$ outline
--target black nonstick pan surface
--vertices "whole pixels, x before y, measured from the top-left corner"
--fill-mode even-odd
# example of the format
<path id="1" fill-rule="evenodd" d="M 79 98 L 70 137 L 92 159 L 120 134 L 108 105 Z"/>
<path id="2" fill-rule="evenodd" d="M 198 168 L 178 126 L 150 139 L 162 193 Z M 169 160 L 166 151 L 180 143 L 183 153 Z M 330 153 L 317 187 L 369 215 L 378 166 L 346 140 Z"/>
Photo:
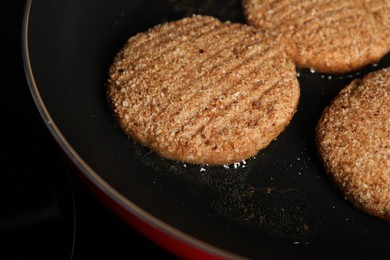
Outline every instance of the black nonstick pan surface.
<path id="1" fill-rule="evenodd" d="M 297 69 L 301 90 L 301 96 L 298 110 L 287 129 L 265 149 L 255 157 L 235 164 L 222 166 L 193 165 L 162 159 L 151 151 L 130 140 L 116 125 L 105 96 L 105 84 L 113 57 L 129 37 L 160 23 L 196 14 L 212 15 L 220 19 L 244 23 L 240 1 L 198 1 L 160 0 L 149 1 L 107 0 L 96 1 L 88 0 L 29 0 L 26 7 L 23 36 L 23 45 L 25 69 L 34 100 L 46 125 L 75 170 L 107 205 L 114 210 L 127 222 L 146 236 L 180 257 L 213 257 L 271 259 L 388 259 L 390 255 L 390 224 L 354 208 L 334 186 L 325 173 L 318 158 L 314 141 L 316 124 L 323 109 L 340 90 L 354 78 L 361 77 L 368 72 L 390 66 L 390 55 L 358 72 L 340 75 L 321 74 L 305 69 Z"/>

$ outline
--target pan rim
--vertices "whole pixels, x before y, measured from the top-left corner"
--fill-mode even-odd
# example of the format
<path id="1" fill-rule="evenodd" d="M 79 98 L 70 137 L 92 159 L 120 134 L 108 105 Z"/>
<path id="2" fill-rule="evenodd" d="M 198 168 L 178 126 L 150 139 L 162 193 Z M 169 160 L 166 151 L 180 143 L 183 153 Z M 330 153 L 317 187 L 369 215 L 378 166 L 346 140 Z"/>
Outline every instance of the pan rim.
<path id="1" fill-rule="evenodd" d="M 134 217 L 160 234 L 169 236 L 177 242 L 211 257 L 218 257 L 240 259 L 244 257 L 235 254 L 202 241 L 171 226 L 141 208 L 121 194 L 113 187 L 99 176 L 99 174 L 92 169 L 69 143 L 56 124 L 53 120 L 39 92 L 34 76 L 32 65 L 30 61 L 28 36 L 31 8 L 33 0 L 26 0 L 26 3 L 23 16 L 21 42 L 23 65 L 26 78 L 32 98 L 42 120 L 57 144 L 62 151 L 82 176 L 101 194 L 127 213 Z M 182 252 L 179 248 L 175 250 L 162 245 L 158 239 L 152 236 L 149 236 L 141 229 L 136 229 L 162 247 L 176 255 L 180 255 L 187 252 Z"/>

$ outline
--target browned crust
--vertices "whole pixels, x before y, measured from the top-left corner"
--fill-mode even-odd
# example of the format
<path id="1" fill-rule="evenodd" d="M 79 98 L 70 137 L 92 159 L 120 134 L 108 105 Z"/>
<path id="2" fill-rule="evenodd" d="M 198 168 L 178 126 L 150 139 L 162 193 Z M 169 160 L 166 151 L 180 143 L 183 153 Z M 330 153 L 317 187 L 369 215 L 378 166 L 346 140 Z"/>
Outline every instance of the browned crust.
<path id="1" fill-rule="evenodd" d="M 228 22 L 222 23 L 217 19 L 206 16 L 196 16 L 177 21 L 163 24 L 131 37 L 115 58 L 109 71 L 110 75 L 107 86 L 107 93 L 121 128 L 134 139 L 148 146 L 164 157 L 181 161 L 203 164 L 224 164 L 236 162 L 255 155 L 261 149 L 265 147 L 282 132 L 291 119 L 297 108 L 299 97 L 299 86 L 294 65 L 279 47 L 268 40 L 250 26 Z"/>
<path id="2" fill-rule="evenodd" d="M 343 73 L 353 71 L 378 61 L 390 51 L 390 2 L 386 0 L 361 0 L 357 1 L 319 0 L 242 0 L 243 7 L 248 23 L 265 31 L 279 42 L 284 45 L 287 53 L 299 67 L 311 68 L 323 73 Z"/>
<path id="3" fill-rule="evenodd" d="M 350 201 L 357 207 L 371 214 L 390 222 L 390 67 L 367 75 L 362 79 L 356 79 L 343 89 L 324 111 L 317 126 L 317 143 L 319 154 L 327 171 L 336 184 Z"/>

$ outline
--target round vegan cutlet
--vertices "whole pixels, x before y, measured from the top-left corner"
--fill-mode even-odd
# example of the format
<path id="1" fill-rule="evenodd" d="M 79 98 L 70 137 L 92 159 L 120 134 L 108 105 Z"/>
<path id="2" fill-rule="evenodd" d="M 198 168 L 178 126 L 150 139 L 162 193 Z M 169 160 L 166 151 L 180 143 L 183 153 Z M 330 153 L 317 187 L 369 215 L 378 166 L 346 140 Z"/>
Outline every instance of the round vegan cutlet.
<path id="1" fill-rule="evenodd" d="M 357 207 L 371 214 L 386 220 L 390 222 L 390 68 L 370 73 L 362 79 L 356 79 L 343 89 L 327 108 L 325 109 L 317 126 L 317 141 L 318 149 L 326 170 L 348 199 Z"/>
<path id="2" fill-rule="evenodd" d="M 347 0 L 343 1 L 337 0 L 242 0 L 245 17 L 250 25 L 265 31 L 279 42 L 284 45 L 287 53 L 299 67 L 310 68 L 326 73 L 344 73 L 360 69 L 366 65 L 377 62 L 390 51 L 390 0 Z"/>
<path id="3" fill-rule="evenodd" d="M 265 147 L 283 131 L 295 112 L 299 99 L 299 87 L 294 64 L 280 48 L 248 25 L 220 21 L 215 18 L 207 16 L 194 16 L 176 21 L 162 24 L 131 37 L 115 58 L 109 70 L 110 75 L 107 86 L 108 95 L 121 128 L 131 137 L 166 158 L 198 164 L 224 164 L 236 162 L 255 155 L 261 149 Z"/>

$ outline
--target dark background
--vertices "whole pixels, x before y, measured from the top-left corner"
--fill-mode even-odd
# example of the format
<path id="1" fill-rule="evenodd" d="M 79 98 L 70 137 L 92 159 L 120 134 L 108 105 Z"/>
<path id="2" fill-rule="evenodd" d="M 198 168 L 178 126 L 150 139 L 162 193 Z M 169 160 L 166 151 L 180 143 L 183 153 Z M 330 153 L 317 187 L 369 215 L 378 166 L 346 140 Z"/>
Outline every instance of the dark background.
<path id="1" fill-rule="evenodd" d="M 62 154 L 43 123 L 32 99 L 24 72 L 21 48 L 21 34 L 25 0 L 7 0 L 2 9 L 2 36 L 1 59 L 3 63 L 2 75 L 1 130 L 2 128 L 1 158 L 2 166 L 0 186 L 0 259 L 128 259 L 136 256 L 149 257 L 174 257 L 132 229 L 101 203 L 68 167 Z"/>

